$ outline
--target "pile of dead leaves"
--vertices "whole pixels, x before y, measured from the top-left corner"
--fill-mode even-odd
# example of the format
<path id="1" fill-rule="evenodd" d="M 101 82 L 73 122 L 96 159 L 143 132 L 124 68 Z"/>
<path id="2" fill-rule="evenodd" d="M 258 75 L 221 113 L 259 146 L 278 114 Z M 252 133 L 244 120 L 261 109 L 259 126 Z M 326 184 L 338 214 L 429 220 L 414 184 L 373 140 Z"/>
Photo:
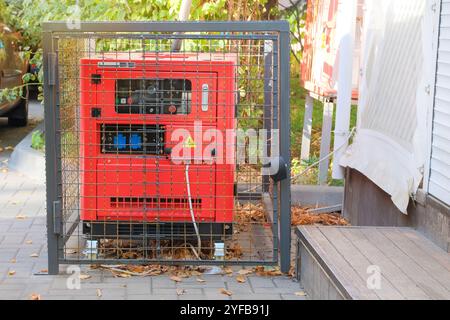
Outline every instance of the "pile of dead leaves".
<path id="1" fill-rule="evenodd" d="M 90 269 L 97 270 L 101 269 L 110 271 L 115 277 L 127 278 L 135 276 L 141 277 L 152 276 L 166 275 L 170 277 L 170 279 L 176 282 L 181 282 L 186 278 L 202 276 L 210 268 L 203 266 L 179 266 L 157 265 L 91 265 Z M 237 274 L 236 280 L 240 283 L 244 283 L 246 280 L 246 276 L 253 274 L 263 277 L 276 276 L 281 276 L 282 274 L 279 267 L 261 266 L 257 266 L 253 268 L 242 269 L 237 271 L 233 270 L 233 268 L 227 266 L 222 268 L 222 275 L 233 276 Z M 204 282 L 205 280 L 198 278 L 199 282 Z M 90 277 L 89 275 L 85 275 L 86 277 Z"/>
<path id="2" fill-rule="evenodd" d="M 261 177 L 261 169 L 260 169 L 248 164 L 242 164 L 244 165 L 239 165 L 237 172 L 237 180 L 240 184 L 241 183 L 260 184 L 262 180 Z"/>
<path id="3" fill-rule="evenodd" d="M 292 218 L 292 225 L 294 226 L 305 225 L 309 225 L 320 224 L 328 226 L 348 226 L 349 222 L 340 215 L 338 214 L 315 214 L 307 212 L 311 208 L 297 206 L 293 206 L 291 210 Z"/>
<path id="4" fill-rule="evenodd" d="M 150 259 L 163 258 L 166 260 L 197 260 L 197 258 L 193 251 L 197 246 L 196 240 L 191 244 L 187 243 L 181 240 L 161 240 L 157 245 L 156 240 L 152 240 L 144 246 L 144 242 L 142 241 L 119 240 L 113 239 L 101 239 L 99 246 L 99 254 L 107 258 L 122 259 Z M 211 259 L 213 252 L 213 245 L 207 241 L 202 241 L 202 251 L 200 255 L 202 259 Z M 155 249 L 159 247 L 159 251 Z"/>
<path id="5" fill-rule="evenodd" d="M 116 277 L 126 278 L 134 276 L 155 276 L 167 274 L 171 275 L 175 279 L 188 278 L 192 276 L 200 276 L 205 272 L 206 268 L 199 266 L 195 267 L 191 266 L 178 266 L 156 265 L 118 265 L 114 266 L 106 265 L 92 265 L 90 269 L 101 269 L 108 270 Z"/>
<path id="6" fill-rule="evenodd" d="M 232 243 L 226 248 L 226 254 L 225 259 L 228 260 L 238 259 L 242 257 L 243 255 L 243 250 L 241 246 L 236 242 Z"/>
<path id="7" fill-rule="evenodd" d="M 239 202 L 236 204 L 234 220 L 235 224 L 239 231 L 247 231 L 250 225 L 255 223 L 262 224 L 267 222 L 266 213 L 265 209 L 261 203 L 252 203 L 248 202 L 243 204 Z"/>

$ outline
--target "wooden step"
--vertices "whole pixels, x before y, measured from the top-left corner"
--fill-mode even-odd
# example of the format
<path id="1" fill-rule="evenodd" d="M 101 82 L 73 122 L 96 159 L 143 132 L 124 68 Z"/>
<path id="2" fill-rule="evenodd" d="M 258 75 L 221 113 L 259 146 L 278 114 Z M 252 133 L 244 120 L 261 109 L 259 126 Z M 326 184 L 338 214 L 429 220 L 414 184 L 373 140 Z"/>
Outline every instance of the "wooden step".
<path id="1" fill-rule="evenodd" d="M 296 229 L 298 244 L 296 261 L 297 265 L 297 275 L 309 297 L 313 299 L 381 299 L 385 300 L 400 299 L 450 299 L 450 255 L 416 231 L 410 228 L 368 227 L 301 226 Z"/>

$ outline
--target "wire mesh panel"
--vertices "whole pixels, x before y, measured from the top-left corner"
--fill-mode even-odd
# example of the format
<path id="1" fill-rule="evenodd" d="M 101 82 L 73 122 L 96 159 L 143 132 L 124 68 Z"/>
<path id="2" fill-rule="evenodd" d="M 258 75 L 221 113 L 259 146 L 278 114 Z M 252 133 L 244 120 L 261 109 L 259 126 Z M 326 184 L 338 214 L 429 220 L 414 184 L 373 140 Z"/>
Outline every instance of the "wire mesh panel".
<path id="1" fill-rule="evenodd" d="M 45 83 L 47 155 L 47 175 L 50 272 L 56 272 L 58 263 L 99 263 L 274 264 L 279 262 L 280 248 L 285 270 L 288 265 L 290 233 L 289 156 L 289 73 L 289 52 L 288 29 L 284 22 L 240 23 L 132 23 L 110 24 L 106 23 L 82 24 L 80 30 L 69 30 L 61 23 L 45 24 L 46 78 Z M 181 50 L 172 51 L 174 41 L 181 41 Z"/>

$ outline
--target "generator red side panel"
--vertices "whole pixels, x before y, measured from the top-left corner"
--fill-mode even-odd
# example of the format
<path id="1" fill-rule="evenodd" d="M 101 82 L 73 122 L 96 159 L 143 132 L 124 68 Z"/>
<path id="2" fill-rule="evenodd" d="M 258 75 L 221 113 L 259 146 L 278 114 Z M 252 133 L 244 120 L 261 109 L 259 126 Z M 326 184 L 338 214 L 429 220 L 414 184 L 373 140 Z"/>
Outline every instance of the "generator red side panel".
<path id="1" fill-rule="evenodd" d="M 235 160 L 235 143 L 237 91 L 236 76 L 237 60 L 224 65 L 219 69 L 218 86 L 219 90 L 218 95 L 217 129 L 222 133 L 223 141 L 216 141 L 218 148 L 223 150 L 223 155 L 218 155 L 222 160 L 217 165 L 217 171 L 216 204 L 217 208 L 216 217 L 216 222 L 221 222 L 228 223 L 233 222 L 234 206 L 234 197 L 235 169 L 236 165 Z"/>
<path id="2" fill-rule="evenodd" d="M 80 92 L 80 133 L 79 137 L 80 145 L 80 170 L 81 174 L 80 179 L 81 184 L 80 191 L 80 218 L 83 220 L 95 220 L 97 217 L 97 184 L 95 172 L 96 170 L 96 155 L 97 147 L 96 138 L 97 134 L 95 125 L 91 120 L 91 109 L 97 106 L 96 84 L 92 83 L 91 75 L 95 73 L 96 68 L 96 64 L 93 64 L 91 60 L 87 59 L 82 59 L 80 63 L 81 67 L 80 74 L 81 79 Z"/>
<path id="3" fill-rule="evenodd" d="M 235 102 L 236 84 L 234 76 L 236 62 L 224 59 L 212 62 L 208 60 L 201 62 L 193 60 L 191 72 L 188 64 L 183 58 L 178 61 L 144 61 L 137 59 L 132 62 L 133 68 L 98 68 L 99 64 L 112 66 L 116 63 L 126 63 L 130 61 L 117 59 L 108 62 L 103 59 L 82 59 L 80 153 L 82 154 L 81 220 L 179 221 L 191 221 L 187 194 L 186 166 L 170 156 L 158 156 L 154 157 L 118 154 L 103 154 L 101 148 L 102 128 L 109 123 L 113 125 L 148 125 L 157 124 L 164 127 L 166 146 L 172 148 L 177 144 L 169 139 L 177 129 L 187 131 L 196 141 L 192 151 L 194 154 L 211 152 L 211 146 L 215 146 L 214 151 L 218 156 L 223 148 L 222 159 L 217 163 L 195 162 L 189 166 L 190 188 L 196 220 L 200 222 L 232 222 L 234 203 L 234 139 L 226 141 L 227 133 L 235 130 Z M 192 111 L 188 114 L 118 114 L 116 108 L 116 79 L 175 78 L 188 78 L 192 83 Z M 201 100 L 202 88 L 206 84 L 209 92 L 209 105 L 208 110 L 202 109 Z M 209 143 L 208 133 L 216 130 L 222 132 L 223 140 L 212 137 L 213 144 Z M 202 125 L 200 135 L 195 125 L 196 121 L 201 121 Z M 206 137 L 207 141 L 197 142 Z"/>

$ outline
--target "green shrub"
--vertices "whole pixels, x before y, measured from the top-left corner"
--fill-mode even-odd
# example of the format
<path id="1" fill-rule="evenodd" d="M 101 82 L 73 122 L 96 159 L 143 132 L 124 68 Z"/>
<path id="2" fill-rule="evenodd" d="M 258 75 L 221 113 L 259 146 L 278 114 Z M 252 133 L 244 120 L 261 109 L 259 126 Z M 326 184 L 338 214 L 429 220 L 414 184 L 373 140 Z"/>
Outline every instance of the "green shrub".
<path id="1" fill-rule="evenodd" d="M 31 147 L 36 150 L 40 151 L 44 151 L 45 147 L 45 141 L 44 134 L 41 130 L 37 130 L 33 132 L 32 135 Z"/>

